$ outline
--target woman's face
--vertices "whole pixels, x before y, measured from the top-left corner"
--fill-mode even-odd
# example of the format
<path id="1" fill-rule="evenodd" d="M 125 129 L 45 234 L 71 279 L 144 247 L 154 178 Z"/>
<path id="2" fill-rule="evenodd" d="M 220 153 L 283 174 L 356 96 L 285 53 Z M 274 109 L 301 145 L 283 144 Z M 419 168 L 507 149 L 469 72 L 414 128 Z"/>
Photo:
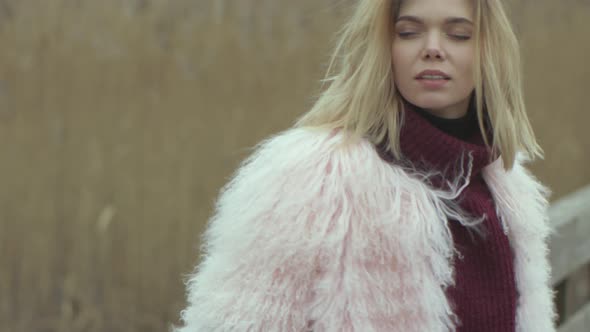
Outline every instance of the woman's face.
<path id="1" fill-rule="evenodd" d="M 473 77 L 475 49 L 472 0 L 403 0 L 398 17 L 395 20 L 394 38 L 392 48 L 393 73 L 396 86 L 401 95 L 409 102 L 438 116 L 446 118 L 457 118 L 463 116 L 467 111 L 471 94 L 475 86 Z"/>

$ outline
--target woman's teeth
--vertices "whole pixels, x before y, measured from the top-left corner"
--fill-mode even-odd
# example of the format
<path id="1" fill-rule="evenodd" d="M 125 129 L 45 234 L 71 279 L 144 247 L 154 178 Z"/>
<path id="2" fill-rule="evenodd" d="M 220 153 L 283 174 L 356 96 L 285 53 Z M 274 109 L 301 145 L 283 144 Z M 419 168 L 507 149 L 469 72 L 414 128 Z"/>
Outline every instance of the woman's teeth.
<path id="1" fill-rule="evenodd" d="M 424 79 L 437 80 L 446 79 L 446 78 L 442 76 L 428 75 L 424 75 L 419 78 Z"/>

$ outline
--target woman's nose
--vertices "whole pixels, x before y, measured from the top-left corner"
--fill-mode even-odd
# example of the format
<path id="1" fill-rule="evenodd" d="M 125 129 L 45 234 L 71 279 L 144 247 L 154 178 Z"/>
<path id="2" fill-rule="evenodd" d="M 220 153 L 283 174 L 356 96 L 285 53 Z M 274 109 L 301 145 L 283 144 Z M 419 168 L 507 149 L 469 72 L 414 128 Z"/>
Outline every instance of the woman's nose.
<path id="1" fill-rule="evenodd" d="M 437 36 L 430 35 L 426 41 L 426 43 L 423 52 L 423 58 L 426 59 L 444 59 L 445 57 L 444 51 L 442 49 L 439 37 Z"/>
<path id="2" fill-rule="evenodd" d="M 426 59 L 442 59 L 445 57 L 444 56 L 441 50 L 437 48 L 426 48 L 423 57 Z"/>

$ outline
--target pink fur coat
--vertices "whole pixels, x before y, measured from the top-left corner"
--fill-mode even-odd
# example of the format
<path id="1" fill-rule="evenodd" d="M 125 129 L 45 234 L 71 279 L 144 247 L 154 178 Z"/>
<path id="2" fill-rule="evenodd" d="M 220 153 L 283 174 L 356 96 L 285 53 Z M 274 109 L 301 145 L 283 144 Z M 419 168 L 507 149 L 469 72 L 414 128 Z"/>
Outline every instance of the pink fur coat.
<path id="1" fill-rule="evenodd" d="M 457 194 L 433 189 L 399 167 L 384 162 L 366 139 L 339 149 L 344 134 L 298 128 L 285 131 L 262 142 L 223 189 L 216 206 L 216 210 L 203 236 L 203 258 L 188 281 L 188 307 L 182 311 L 183 326 L 176 328 L 178 332 L 272 331 L 281 332 L 396 332 L 453 331 L 455 327 L 452 310 L 444 291 L 455 280 L 451 262 L 455 252 L 443 200 Z M 519 154 L 514 169 L 505 172 L 500 158 L 482 170 L 515 254 L 516 281 L 519 294 L 517 312 L 517 331 L 536 332 L 554 331 L 554 311 L 546 242 L 551 231 L 547 214 L 549 190 L 536 180 L 523 165 L 523 157 Z"/>

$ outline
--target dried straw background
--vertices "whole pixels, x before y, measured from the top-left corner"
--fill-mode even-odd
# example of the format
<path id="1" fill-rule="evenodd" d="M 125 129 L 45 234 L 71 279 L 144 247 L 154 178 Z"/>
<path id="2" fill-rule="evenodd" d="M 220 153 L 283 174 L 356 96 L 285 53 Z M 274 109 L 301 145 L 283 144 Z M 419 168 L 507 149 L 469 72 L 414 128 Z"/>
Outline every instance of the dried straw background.
<path id="1" fill-rule="evenodd" d="M 164 331 L 177 320 L 184 301 L 182 280 L 198 259 L 198 234 L 203 230 L 218 191 L 253 144 L 269 134 L 285 128 L 312 104 L 335 33 L 355 0 L 150 0 L 0 0 L 0 257 L 0 331 Z M 590 116 L 587 102 L 590 49 L 590 5 L 589 1 L 519 0 L 510 5 L 523 43 L 526 64 L 527 100 L 533 123 L 548 157 L 534 165 L 534 172 L 552 187 L 557 197 L 590 182 L 590 140 L 586 129 Z"/>

